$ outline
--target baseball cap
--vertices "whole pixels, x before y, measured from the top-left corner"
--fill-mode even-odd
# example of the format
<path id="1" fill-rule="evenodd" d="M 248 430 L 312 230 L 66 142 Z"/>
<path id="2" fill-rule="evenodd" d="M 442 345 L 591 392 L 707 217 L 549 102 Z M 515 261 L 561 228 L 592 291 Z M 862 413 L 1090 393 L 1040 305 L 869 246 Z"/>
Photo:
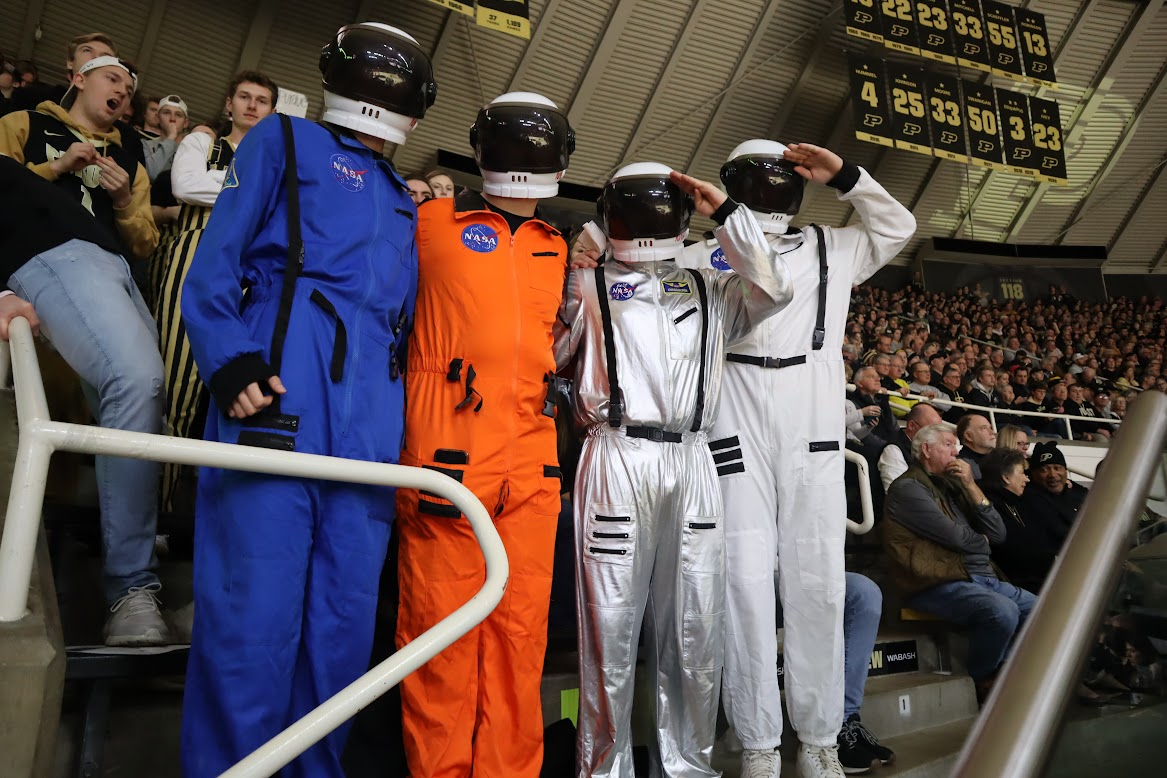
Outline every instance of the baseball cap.
<path id="1" fill-rule="evenodd" d="M 115 66 L 120 68 L 131 76 L 133 86 L 131 91 L 136 91 L 138 83 L 136 68 L 115 56 L 105 55 L 94 58 L 88 61 L 79 68 L 76 74 L 83 75 L 102 67 Z M 75 85 L 71 83 L 60 103 L 62 107 L 68 109 L 75 100 L 77 92 Z"/>
<path id="2" fill-rule="evenodd" d="M 186 104 L 179 95 L 172 94 L 163 97 L 157 102 L 160 110 L 165 107 L 172 107 L 182 112 L 184 115 L 189 117 L 189 112 Z"/>

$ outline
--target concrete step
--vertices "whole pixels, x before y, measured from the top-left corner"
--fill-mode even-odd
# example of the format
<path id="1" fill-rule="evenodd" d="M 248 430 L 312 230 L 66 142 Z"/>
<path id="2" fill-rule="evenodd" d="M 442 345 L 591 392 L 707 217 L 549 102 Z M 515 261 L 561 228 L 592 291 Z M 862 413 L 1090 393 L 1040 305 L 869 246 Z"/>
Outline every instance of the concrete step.
<path id="1" fill-rule="evenodd" d="M 861 715 L 865 726 L 881 740 L 907 734 L 974 716 L 978 710 L 974 685 L 971 678 L 930 672 L 916 672 L 868 679 Z"/>

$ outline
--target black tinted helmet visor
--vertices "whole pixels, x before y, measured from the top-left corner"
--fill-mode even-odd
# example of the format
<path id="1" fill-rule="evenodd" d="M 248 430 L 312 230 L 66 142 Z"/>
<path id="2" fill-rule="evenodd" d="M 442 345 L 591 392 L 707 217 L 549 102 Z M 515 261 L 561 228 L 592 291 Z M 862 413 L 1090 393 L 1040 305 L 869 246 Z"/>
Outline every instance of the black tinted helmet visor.
<path id="1" fill-rule="evenodd" d="M 567 170 L 570 155 L 574 150 L 574 134 L 565 115 L 554 108 L 545 105 L 508 103 L 499 105 L 488 105 L 481 109 L 471 130 L 471 144 L 474 148 L 476 161 L 482 170 L 501 172 L 516 171 L 545 174 Z"/>
<path id="2" fill-rule="evenodd" d="M 412 118 L 421 119 L 436 97 L 436 87 L 429 58 L 417 45 L 403 37 L 373 26 L 360 24 L 343 27 L 337 34 L 336 40 L 323 48 L 319 65 L 325 90 L 343 97 L 369 103 Z"/>
<path id="3" fill-rule="evenodd" d="M 609 238 L 619 240 L 676 238 L 686 230 L 694 210 L 693 198 L 668 179 L 660 176 L 638 176 L 616 180 L 606 185 L 601 193 L 599 211 Z"/>
<path id="4" fill-rule="evenodd" d="M 752 210 L 765 213 L 796 214 L 800 208 L 804 187 L 804 180 L 794 169 L 794 163 L 769 157 L 744 156 L 726 162 L 721 169 L 721 178 L 728 195 L 734 200 L 745 205 Z"/>

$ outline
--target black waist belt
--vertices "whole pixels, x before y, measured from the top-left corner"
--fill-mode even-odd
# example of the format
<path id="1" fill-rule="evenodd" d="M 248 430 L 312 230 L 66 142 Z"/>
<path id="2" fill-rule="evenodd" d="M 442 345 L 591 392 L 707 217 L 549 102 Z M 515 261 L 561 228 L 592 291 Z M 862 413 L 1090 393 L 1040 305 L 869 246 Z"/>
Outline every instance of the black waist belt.
<path id="1" fill-rule="evenodd" d="M 760 357 L 741 354 L 729 353 L 726 357 L 726 361 L 741 363 L 771 369 L 779 369 L 787 367 L 806 363 L 807 359 L 805 355 L 787 358 Z"/>
<path id="2" fill-rule="evenodd" d="M 654 427 L 642 426 L 628 426 L 626 429 L 626 437 L 646 439 L 658 442 L 681 443 L 683 438 L 681 433 L 671 432 Z"/>

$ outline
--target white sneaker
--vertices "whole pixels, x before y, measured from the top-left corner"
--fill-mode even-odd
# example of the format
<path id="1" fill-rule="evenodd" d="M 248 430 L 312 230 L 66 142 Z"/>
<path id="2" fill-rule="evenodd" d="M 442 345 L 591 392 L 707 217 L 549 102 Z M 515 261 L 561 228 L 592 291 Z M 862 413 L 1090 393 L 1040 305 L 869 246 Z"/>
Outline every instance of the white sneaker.
<path id="1" fill-rule="evenodd" d="M 838 757 L 838 745 L 824 747 L 801 744 L 797 761 L 800 778 L 846 778 Z"/>
<path id="2" fill-rule="evenodd" d="M 109 646 L 145 646 L 166 645 L 169 641 L 169 631 L 160 611 L 160 603 L 155 594 L 161 589 L 160 584 L 152 584 L 141 587 L 133 587 L 110 608 L 111 614 L 106 623 L 104 630 L 105 644 Z"/>
<path id="3" fill-rule="evenodd" d="M 780 754 L 777 749 L 758 750 L 744 749 L 742 753 L 741 766 L 741 778 L 779 778 L 781 766 Z"/>

